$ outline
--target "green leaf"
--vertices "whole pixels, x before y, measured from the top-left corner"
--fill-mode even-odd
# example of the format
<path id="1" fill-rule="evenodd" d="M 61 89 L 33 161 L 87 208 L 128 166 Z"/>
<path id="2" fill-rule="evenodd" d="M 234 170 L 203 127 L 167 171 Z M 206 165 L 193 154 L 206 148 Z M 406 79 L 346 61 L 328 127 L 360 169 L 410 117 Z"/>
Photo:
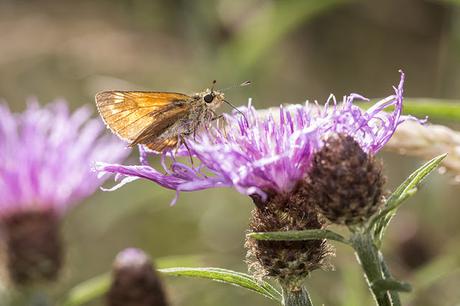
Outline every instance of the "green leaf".
<path id="1" fill-rule="evenodd" d="M 224 269 L 218 268 L 183 268 L 179 267 L 177 268 L 160 269 L 159 271 L 167 275 L 176 276 L 182 276 L 200 278 L 221 282 L 240 287 L 253 291 L 273 300 L 280 302 L 281 300 L 281 294 L 272 286 L 268 283 L 263 281 L 257 281 L 251 276 L 247 274 Z"/>
<path id="2" fill-rule="evenodd" d="M 436 157 L 426 163 L 410 175 L 391 195 L 388 199 L 382 211 L 370 221 L 369 227 L 373 232 L 374 240 L 377 246 L 380 246 L 385 231 L 394 215 L 395 215 L 397 210 L 403 202 L 417 191 L 417 187 L 423 180 L 427 176 L 438 167 L 447 154 L 443 154 Z"/>
<path id="3" fill-rule="evenodd" d="M 446 121 L 460 121 L 460 101 L 456 100 L 430 99 L 428 98 L 404 98 L 404 113 L 412 115 L 421 118 L 425 118 L 427 115 L 431 121 L 435 120 Z M 375 100 L 370 102 L 366 102 L 358 103 L 359 106 L 366 109 L 374 105 Z"/>
<path id="4" fill-rule="evenodd" d="M 82 305 L 102 296 L 107 292 L 110 286 L 110 273 L 104 273 L 104 274 L 91 278 L 77 285 L 70 290 L 65 301 L 62 305 L 67 306 L 73 306 Z M 198 265 L 202 260 L 202 256 L 198 255 L 190 255 L 186 256 L 170 256 L 159 258 L 155 260 L 157 265 L 160 267 L 170 267 L 176 265 Z"/>
<path id="5" fill-rule="evenodd" d="M 380 279 L 375 282 L 371 285 L 378 291 L 381 292 L 388 291 L 407 292 L 411 292 L 412 288 L 410 284 L 392 279 Z"/>
<path id="6" fill-rule="evenodd" d="M 273 300 L 281 302 L 281 294 L 272 286 L 266 282 L 256 280 L 250 275 L 225 269 L 215 268 L 195 268 L 180 267 L 176 268 L 171 268 L 159 269 L 158 271 L 166 275 L 173 276 L 182 276 L 209 279 L 241 287 L 253 291 Z M 107 292 L 110 286 L 110 274 L 106 273 L 95 277 L 83 282 L 71 289 L 63 305 L 66 306 L 73 306 L 82 305 L 102 296 Z"/>
<path id="7" fill-rule="evenodd" d="M 68 294 L 66 301 L 62 304 L 65 306 L 73 306 L 82 305 L 105 294 L 108 290 L 110 286 L 110 274 L 106 273 L 95 277 L 85 281 L 72 288 Z"/>
<path id="8" fill-rule="evenodd" d="M 265 232 L 256 232 L 247 234 L 248 237 L 260 240 L 288 241 L 316 240 L 321 239 L 326 239 L 341 242 L 346 244 L 350 244 L 346 238 L 339 234 L 329 230 L 323 229 L 311 229 L 313 230 L 293 231 Z"/>

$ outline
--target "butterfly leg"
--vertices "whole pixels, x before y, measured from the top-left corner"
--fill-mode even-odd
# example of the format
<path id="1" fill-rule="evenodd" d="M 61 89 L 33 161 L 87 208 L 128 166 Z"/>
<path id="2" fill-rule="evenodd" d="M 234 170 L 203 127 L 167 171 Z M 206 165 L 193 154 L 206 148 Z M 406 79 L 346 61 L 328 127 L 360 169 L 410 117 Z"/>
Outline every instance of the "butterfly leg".
<path id="1" fill-rule="evenodd" d="M 179 137 L 179 143 L 183 143 L 187 150 L 188 151 L 192 167 L 194 164 L 192 154 L 188 145 L 186 141 L 185 142 L 185 138 L 181 135 Z"/>
<path id="2" fill-rule="evenodd" d="M 218 115 L 214 113 L 214 117 L 210 120 L 213 121 L 214 121 L 224 118 L 223 122 L 222 121 L 218 121 L 217 127 L 218 125 L 218 127 L 222 125 L 223 124 L 224 121 L 225 123 L 225 119 L 223 114 L 219 115 Z"/>
<path id="3" fill-rule="evenodd" d="M 211 121 L 219 120 L 220 119 L 224 117 L 222 114 L 217 116 L 216 116 L 211 119 Z"/>

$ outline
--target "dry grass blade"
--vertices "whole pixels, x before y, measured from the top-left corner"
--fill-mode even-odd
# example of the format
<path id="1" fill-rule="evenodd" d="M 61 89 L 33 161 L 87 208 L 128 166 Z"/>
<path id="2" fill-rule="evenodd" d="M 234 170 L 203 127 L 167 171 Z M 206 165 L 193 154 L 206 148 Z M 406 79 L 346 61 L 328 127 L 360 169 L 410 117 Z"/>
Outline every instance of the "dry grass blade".
<path id="1" fill-rule="evenodd" d="M 400 125 L 391 139 L 384 148 L 385 151 L 395 152 L 399 154 L 415 156 L 425 159 L 429 159 L 440 154 L 448 153 L 442 164 L 445 169 L 451 172 L 456 176 L 456 181 L 460 176 L 460 132 L 451 129 L 442 125 L 421 125 L 411 120 Z"/>

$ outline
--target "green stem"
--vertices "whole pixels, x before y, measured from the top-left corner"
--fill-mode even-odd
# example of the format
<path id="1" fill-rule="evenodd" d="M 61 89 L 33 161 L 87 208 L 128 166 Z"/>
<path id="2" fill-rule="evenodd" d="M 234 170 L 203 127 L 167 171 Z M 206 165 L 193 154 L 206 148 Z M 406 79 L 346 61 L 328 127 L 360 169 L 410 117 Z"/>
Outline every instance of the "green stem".
<path id="1" fill-rule="evenodd" d="M 289 286 L 285 284 L 281 284 L 282 289 L 283 301 L 284 302 L 282 302 L 284 306 L 313 306 L 313 304 L 306 288 L 302 285 L 298 287 L 297 286 L 293 289 Z"/>
<path id="2" fill-rule="evenodd" d="M 351 236 L 351 241 L 356 253 L 356 255 L 364 271 L 367 282 L 376 302 L 380 306 L 391 306 L 393 305 L 387 291 L 379 291 L 377 287 L 372 284 L 384 279 L 382 269 L 379 258 L 378 250 L 374 244 L 371 235 L 368 233 L 358 230 Z"/>
<path id="3" fill-rule="evenodd" d="M 392 276 L 387 265 L 386 264 L 385 260 L 384 262 L 383 254 L 379 251 L 378 253 L 380 264 L 381 265 L 383 274 L 385 278 L 392 278 Z M 400 299 L 399 294 L 397 291 L 393 290 L 389 292 L 391 300 L 393 304 L 393 306 L 401 306 L 401 302 Z"/>

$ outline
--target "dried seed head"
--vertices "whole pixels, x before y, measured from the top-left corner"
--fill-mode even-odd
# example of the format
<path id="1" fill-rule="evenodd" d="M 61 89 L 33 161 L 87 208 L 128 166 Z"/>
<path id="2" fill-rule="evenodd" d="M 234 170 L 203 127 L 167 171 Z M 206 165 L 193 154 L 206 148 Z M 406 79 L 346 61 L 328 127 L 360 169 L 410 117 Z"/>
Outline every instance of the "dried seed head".
<path id="1" fill-rule="evenodd" d="M 107 296 L 107 306 L 167 306 L 168 304 L 161 281 L 153 266 L 153 264 L 147 255 L 139 249 L 129 248 L 118 254 L 115 260 L 113 271 L 113 280 Z"/>
<path id="2" fill-rule="evenodd" d="M 3 217 L 1 221 L 1 226 L 4 243 L 3 245 L 5 261 L 10 281 L 17 286 L 25 286 L 35 282 L 46 281 L 52 281 L 56 279 L 62 265 L 62 247 L 59 229 L 59 219 L 53 210 L 37 210 L 35 211 L 19 211 Z"/>
<path id="3" fill-rule="evenodd" d="M 309 198 L 316 203 L 323 215 L 333 223 L 351 225 L 365 222 L 378 210 L 383 201 L 383 187 L 385 179 L 382 173 L 382 165 L 371 154 L 366 154 L 352 137 L 340 134 L 331 135 L 326 141 L 323 148 L 314 156 L 309 178 L 309 188 L 305 191 L 310 194 Z"/>
<path id="4" fill-rule="evenodd" d="M 328 267 L 326 259 L 329 255 L 333 255 L 333 251 L 325 240 L 293 241 L 264 241 L 247 238 L 245 245 L 247 249 L 247 259 L 250 270 L 258 277 L 270 276 L 284 282 L 297 283 L 304 279 L 312 270 Z M 253 211 L 249 229 L 254 232 L 281 231 L 319 229 L 324 227 L 325 222 L 314 208 L 308 206 L 302 193 L 294 192 L 289 195 L 284 194 L 270 195 L 267 202 L 261 202 L 259 198 L 253 197 L 256 207 Z"/>

